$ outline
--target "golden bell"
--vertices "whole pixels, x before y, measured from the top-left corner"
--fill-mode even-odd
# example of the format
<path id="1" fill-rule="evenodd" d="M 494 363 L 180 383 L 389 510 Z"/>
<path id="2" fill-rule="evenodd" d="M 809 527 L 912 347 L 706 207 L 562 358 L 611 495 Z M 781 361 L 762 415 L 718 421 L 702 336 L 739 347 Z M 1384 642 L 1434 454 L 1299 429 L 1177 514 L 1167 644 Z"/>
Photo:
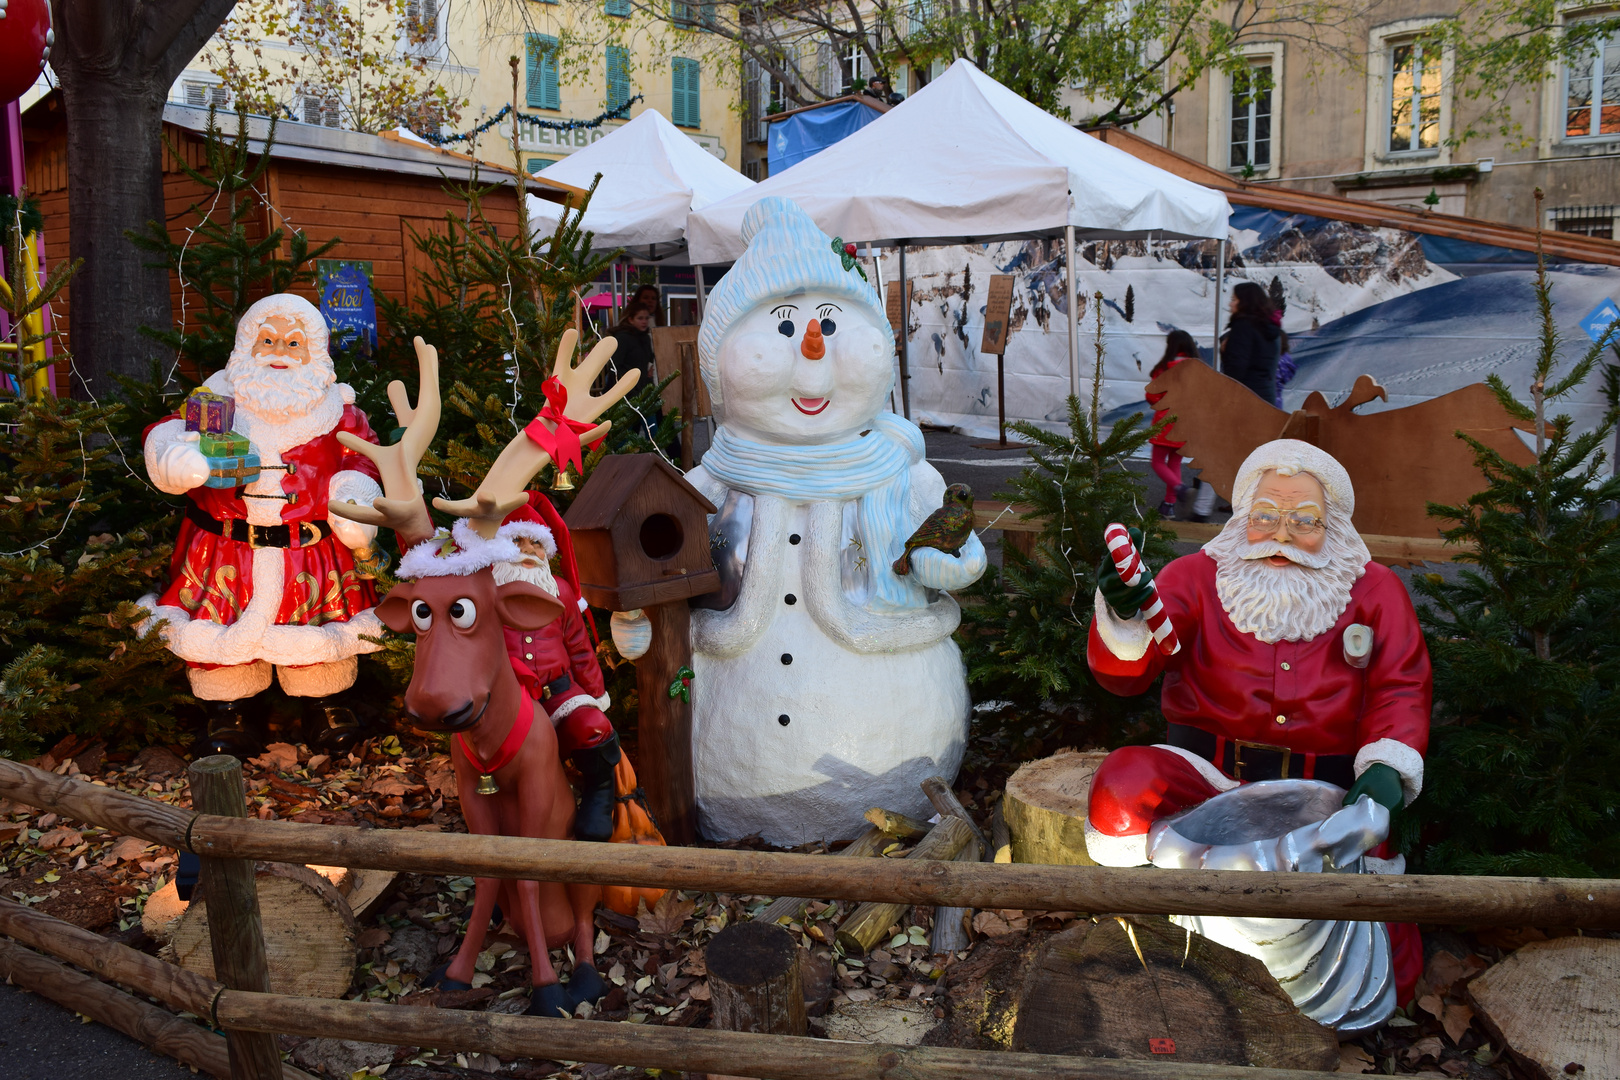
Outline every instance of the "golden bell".
<path id="1" fill-rule="evenodd" d="M 477 794 L 486 796 L 496 794 L 499 790 L 498 786 L 492 774 L 480 774 L 476 789 Z"/>
<path id="2" fill-rule="evenodd" d="M 559 466 L 556 470 L 554 481 L 551 486 L 551 490 L 556 491 L 573 491 L 575 486 L 569 478 L 567 467 Z"/>

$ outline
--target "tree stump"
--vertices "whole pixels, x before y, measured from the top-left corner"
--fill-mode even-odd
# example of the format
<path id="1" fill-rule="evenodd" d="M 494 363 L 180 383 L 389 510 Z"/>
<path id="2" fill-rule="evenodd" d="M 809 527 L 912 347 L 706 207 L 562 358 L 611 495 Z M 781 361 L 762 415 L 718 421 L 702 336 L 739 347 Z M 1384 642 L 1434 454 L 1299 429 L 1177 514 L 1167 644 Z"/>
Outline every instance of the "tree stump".
<path id="1" fill-rule="evenodd" d="M 1107 753 L 1062 750 L 1048 758 L 1024 764 L 1007 782 L 1002 803 L 1004 818 L 1011 836 L 1011 858 L 1012 862 L 1064 865 L 1096 865 L 1086 850 L 1084 828 L 1092 776 Z"/>
<path id="2" fill-rule="evenodd" d="M 356 923 L 348 903 L 328 879 L 303 866 L 277 863 L 258 863 L 255 876 L 260 903 L 271 993 L 331 998 L 342 997 L 352 981 L 356 960 Z M 206 903 L 193 902 L 171 925 L 171 946 L 178 965 L 212 979 L 215 973 Z"/>
<path id="3" fill-rule="evenodd" d="M 1178 1062 L 1326 1071 L 1336 1070 L 1339 1058 L 1336 1033 L 1302 1015 L 1260 961 L 1188 932 L 1159 917 L 1086 921 L 1047 940 L 1021 988 L 1011 1043 L 1013 1051 L 1157 1061 L 1173 1069 Z"/>
<path id="4" fill-rule="evenodd" d="M 792 936 L 780 927 L 755 920 L 729 926 L 714 937 L 705 951 L 714 1027 L 724 1030 L 802 1036 L 807 1033 L 807 1017 L 800 974 L 800 951 Z"/>

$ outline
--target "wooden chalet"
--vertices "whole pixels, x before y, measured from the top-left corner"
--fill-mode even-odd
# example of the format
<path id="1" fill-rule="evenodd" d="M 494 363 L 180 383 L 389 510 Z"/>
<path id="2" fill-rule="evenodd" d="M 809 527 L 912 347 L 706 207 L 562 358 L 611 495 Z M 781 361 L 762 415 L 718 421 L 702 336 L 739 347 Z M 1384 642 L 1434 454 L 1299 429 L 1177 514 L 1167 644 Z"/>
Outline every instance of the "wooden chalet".
<path id="1" fill-rule="evenodd" d="M 263 201 L 249 235 L 260 239 L 275 227 L 304 232 L 313 248 L 336 236 L 341 242 L 322 258 L 370 262 L 374 292 L 407 302 L 415 293 L 424 261 L 411 235 L 444 230 L 446 212 L 465 213 L 465 203 L 444 190 L 448 183 L 473 179 L 499 187 L 482 201 L 486 216 L 501 235 L 517 234 L 516 174 L 512 166 L 475 158 L 394 134 L 373 135 L 283 120 L 277 122 L 271 164 L 263 179 Z M 66 125 L 60 94 L 53 92 L 34 104 L 23 116 L 27 187 L 44 214 L 44 256 L 48 267 L 70 256 Z M 198 220 L 193 205 L 207 206 L 212 192 L 183 172 L 174 153 L 165 147 L 163 181 L 169 234 L 181 241 Z M 171 104 L 165 107 L 163 132 L 191 168 L 205 169 L 206 110 Z M 526 192 L 565 205 L 583 197 L 583 190 L 526 173 L 520 179 Z M 266 117 L 249 118 L 250 146 L 260 152 L 270 124 Z M 72 330 L 66 295 L 52 303 L 53 314 L 65 331 Z M 228 136 L 235 136 L 236 116 L 222 113 L 216 121 Z M 175 312 L 182 302 L 181 282 L 175 274 L 171 287 Z M 485 143 L 498 149 L 505 144 L 493 130 Z M 318 303 L 311 286 L 296 290 Z M 185 301 L 193 310 L 201 304 L 194 295 Z"/>

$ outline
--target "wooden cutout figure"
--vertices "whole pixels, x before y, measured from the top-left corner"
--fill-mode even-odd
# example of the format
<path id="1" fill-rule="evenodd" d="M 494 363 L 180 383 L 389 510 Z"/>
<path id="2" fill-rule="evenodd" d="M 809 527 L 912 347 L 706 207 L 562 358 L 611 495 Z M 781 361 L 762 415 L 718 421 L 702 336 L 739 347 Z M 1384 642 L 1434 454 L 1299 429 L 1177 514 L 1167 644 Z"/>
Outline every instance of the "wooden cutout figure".
<path id="1" fill-rule="evenodd" d="M 1479 491 L 1482 482 L 1471 447 L 1455 435 L 1460 431 L 1492 448 L 1514 463 L 1529 465 L 1534 455 L 1513 431 L 1531 429 L 1506 413 L 1485 384 L 1474 384 L 1418 404 L 1362 416 L 1353 410 L 1377 398 L 1387 400 L 1387 392 L 1370 375 L 1360 375 L 1345 402 L 1334 408 L 1315 390 L 1292 415 L 1261 399 L 1248 388 L 1201 362 L 1176 365 L 1149 384 L 1148 391 L 1165 393 L 1157 407 L 1172 414 L 1177 439 L 1185 440 L 1184 454 L 1221 496 L 1229 500 L 1238 465 L 1259 445 L 1277 438 L 1298 439 L 1318 446 L 1344 465 L 1358 495 L 1353 524 L 1363 534 L 1398 537 L 1437 537 L 1442 524 L 1426 514 L 1426 502 L 1460 504 Z"/>
<path id="2" fill-rule="evenodd" d="M 527 695 L 508 659 L 502 625 L 521 630 L 539 629 L 559 616 L 562 602 L 539 586 L 520 579 L 497 585 L 491 568 L 520 559 L 515 542 L 496 534 L 505 516 L 528 501 L 525 486 L 553 457 L 541 444 L 558 445 L 565 427 L 587 445 L 602 438 L 609 425 L 592 422 L 634 387 L 640 373 L 630 371 L 603 395 L 592 396 L 590 387 L 615 350 L 612 338 L 600 343 L 578 367 L 572 361 L 578 334 L 571 330 L 563 334 L 553 375 L 565 388 L 532 424 L 503 450 L 472 497 L 455 503 L 435 498 L 434 507 L 460 517 L 450 532 L 435 532 L 414 473 L 436 431 L 440 410 L 436 350 L 416 338 L 421 377 L 418 404 L 413 410 L 399 381 L 387 388 L 404 435 L 392 447 L 340 435 L 346 445 L 377 463 L 385 493 L 370 507 L 335 500 L 328 509 L 341 517 L 396 529 L 402 552 L 398 584 L 378 606 L 378 616 L 393 630 L 418 636 L 413 676 L 406 694 L 408 719 L 417 728 L 454 733 L 450 748 L 461 806 L 471 833 L 557 840 L 572 837 L 575 803 L 561 762 L 556 732 L 545 711 Z M 467 933 L 453 960 L 433 976 L 442 989 L 468 989 L 498 899 L 527 942 L 534 986 L 529 1013 L 554 1017 L 571 1015 L 578 1002 L 598 1000 L 607 988 L 594 966 L 594 913 L 601 887 L 479 877 Z M 565 990 L 549 960 L 549 948 L 572 943 L 576 964 Z"/>

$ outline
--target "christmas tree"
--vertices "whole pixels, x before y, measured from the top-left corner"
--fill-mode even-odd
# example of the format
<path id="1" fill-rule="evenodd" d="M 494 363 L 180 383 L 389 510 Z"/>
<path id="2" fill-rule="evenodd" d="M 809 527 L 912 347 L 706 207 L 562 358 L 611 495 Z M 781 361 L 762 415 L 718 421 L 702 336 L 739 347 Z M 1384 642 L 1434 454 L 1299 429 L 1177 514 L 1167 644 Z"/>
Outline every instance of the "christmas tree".
<path id="1" fill-rule="evenodd" d="M 1534 430 L 1535 461 L 1521 466 L 1459 432 L 1474 450 L 1486 487 L 1461 506 L 1430 505 L 1430 514 L 1454 523 L 1443 534 L 1452 542 L 1472 546 L 1457 559 L 1473 565 L 1453 581 L 1434 574 L 1414 578 L 1434 669 L 1435 717 L 1423 794 L 1406 829 L 1409 844 L 1421 829 L 1420 864 L 1425 871 L 1575 876 L 1620 875 L 1620 520 L 1613 515 L 1620 488 L 1604 449 L 1616 432 L 1615 394 L 1600 424 L 1579 432 L 1568 414 L 1548 415 L 1548 408 L 1571 395 L 1592 376 L 1619 326 L 1565 370 L 1545 265 L 1538 259 L 1536 291 L 1540 312 L 1539 352 L 1526 407 L 1497 374 L 1487 380 L 1504 408 Z M 1612 364 L 1605 381 L 1615 386 Z"/>
<path id="2" fill-rule="evenodd" d="M 1104 436 L 1100 422 L 1104 354 L 1102 293 L 1094 295 L 1096 359 L 1089 402 L 1068 398 L 1069 433 L 1059 436 L 1022 421 L 1008 425 L 1034 445 L 1031 464 L 999 497 L 1029 506 L 1028 516 L 1045 522 L 1032 555 L 1004 546 L 1005 571 L 992 568 L 968 593 L 958 637 L 976 699 L 1001 703 L 999 708 L 980 712 L 981 732 L 1006 740 L 1006 751 L 1019 758 L 1059 744 L 1114 745 L 1140 732 L 1158 715 L 1153 693 L 1126 700 L 1103 689 L 1092 678 L 1086 662 L 1086 643 L 1092 617 L 1097 568 L 1108 555 L 1103 536 L 1107 524 L 1117 522 L 1143 531 L 1142 556 L 1156 569 L 1173 557 L 1169 532 L 1159 526 L 1156 510 L 1144 499 L 1140 479 L 1123 464 L 1157 431 L 1140 413 L 1119 419 Z"/>

